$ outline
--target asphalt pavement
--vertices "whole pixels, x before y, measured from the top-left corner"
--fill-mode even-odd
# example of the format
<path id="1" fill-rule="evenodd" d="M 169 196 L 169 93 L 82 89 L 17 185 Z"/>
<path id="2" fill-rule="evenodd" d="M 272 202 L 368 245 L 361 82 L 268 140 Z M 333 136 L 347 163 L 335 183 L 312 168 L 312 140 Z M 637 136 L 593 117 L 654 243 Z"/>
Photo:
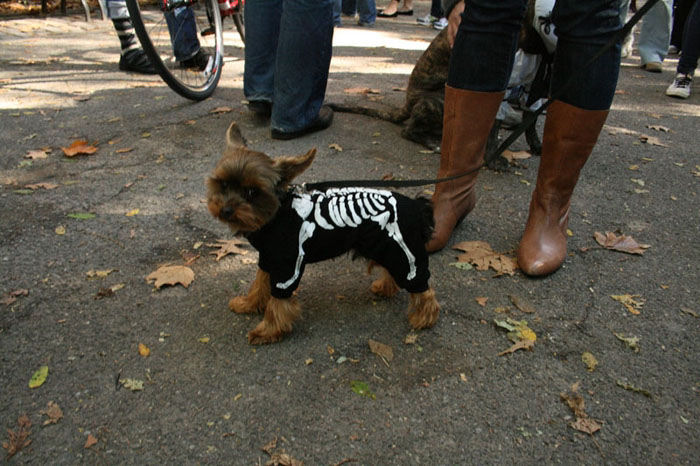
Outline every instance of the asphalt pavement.
<path id="1" fill-rule="evenodd" d="M 351 178 L 427 178 L 435 175 L 440 156 L 400 137 L 400 126 L 358 115 L 337 114 L 330 129 L 290 141 L 271 140 L 267 123 L 254 119 L 245 108 L 242 90 L 242 47 L 231 30 L 222 82 L 212 97 L 196 104 L 173 93 L 159 78 L 118 72 L 119 45 L 110 23 L 97 20 L 89 24 L 78 10 L 74 15 L 0 20 L 0 422 L 5 459 L 10 464 L 329 464 L 696 464 L 700 451 L 700 297 L 699 284 L 700 89 L 685 102 L 664 96 L 678 59 L 668 58 L 660 75 L 641 71 L 637 54 L 623 61 L 618 90 L 606 126 L 573 196 L 568 256 L 561 270 L 541 280 L 458 264 L 459 251 L 449 248 L 431 256 L 431 281 L 443 311 L 431 330 L 412 332 L 406 317 L 408 294 L 382 300 L 371 294 L 365 262 L 345 257 L 308 267 L 298 293 L 304 316 L 281 343 L 253 348 L 245 339 L 260 317 L 230 313 L 227 300 L 246 291 L 256 272 L 256 253 L 243 243 L 244 254 L 217 255 L 219 241 L 233 238 L 206 210 L 204 182 L 223 149 L 225 128 L 236 120 L 251 147 L 274 156 L 319 150 L 315 162 L 299 181 Z M 360 28 L 349 18 L 336 30 L 327 99 L 388 107 L 401 105 L 411 67 L 437 32 L 414 22 L 429 11 L 429 1 L 414 1 L 415 16 L 378 21 L 374 28 Z M 477 207 L 457 229 L 451 242 L 484 241 L 496 252 L 512 258 L 524 226 L 539 161 L 534 157 L 516 161 L 507 172 L 481 171 Z M 186 266 L 195 274 L 190 284 L 156 287 L 146 277 L 164 265 Z M 595 233 L 625 235 L 644 246 L 637 255 L 610 250 L 596 243 Z M 507 325 L 537 337 L 530 349 L 513 349 Z M 68 158 L 62 151 L 79 139 L 97 151 Z M 30 378 L 43 366 L 49 371 L 30 388 Z M 429 195 L 432 185 L 404 192 Z M 527 150 L 524 140 L 517 140 L 512 151 Z"/>

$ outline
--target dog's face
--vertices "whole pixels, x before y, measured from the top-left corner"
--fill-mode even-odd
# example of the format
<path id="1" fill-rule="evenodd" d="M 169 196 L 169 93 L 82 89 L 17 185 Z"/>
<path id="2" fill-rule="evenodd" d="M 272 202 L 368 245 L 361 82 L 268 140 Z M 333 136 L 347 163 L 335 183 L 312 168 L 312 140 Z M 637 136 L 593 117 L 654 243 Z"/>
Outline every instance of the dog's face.
<path id="1" fill-rule="evenodd" d="M 303 155 L 272 159 L 265 154 L 248 149 L 236 124 L 232 123 L 228 128 L 226 138 L 227 146 L 222 157 L 207 182 L 208 193 L 207 198 L 209 211 L 215 217 L 229 225 L 234 232 L 251 232 L 259 229 L 274 217 L 280 205 L 278 194 L 286 189 L 291 181 L 310 166 L 316 153 L 316 148 Z"/>

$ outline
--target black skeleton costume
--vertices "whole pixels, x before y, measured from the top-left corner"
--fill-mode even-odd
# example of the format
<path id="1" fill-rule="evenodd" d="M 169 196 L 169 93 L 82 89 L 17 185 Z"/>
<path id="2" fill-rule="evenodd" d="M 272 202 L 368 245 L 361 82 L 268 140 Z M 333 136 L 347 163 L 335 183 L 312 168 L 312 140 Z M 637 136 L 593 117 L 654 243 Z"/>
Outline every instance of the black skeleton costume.
<path id="1" fill-rule="evenodd" d="M 275 217 L 260 229 L 247 235 L 248 240 L 259 252 L 259 267 L 270 275 L 271 296 L 281 299 L 288 298 L 298 286 L 306 264 L 330 259 L 352 250 L 361 256 L 375 261 L 387 269 L 399 286 L 412 293 L 419 293 L 427 290 L 429 277 L 428 256 L 424 245 L 431 235 L 433 223 L 430 202 L 426 199 L 412 199 L 397 193 L 384 190 L 360 188 L 345 188 L 306 192 L 298 187 L 293 187 L 282 196 L 280 208 Z"/>

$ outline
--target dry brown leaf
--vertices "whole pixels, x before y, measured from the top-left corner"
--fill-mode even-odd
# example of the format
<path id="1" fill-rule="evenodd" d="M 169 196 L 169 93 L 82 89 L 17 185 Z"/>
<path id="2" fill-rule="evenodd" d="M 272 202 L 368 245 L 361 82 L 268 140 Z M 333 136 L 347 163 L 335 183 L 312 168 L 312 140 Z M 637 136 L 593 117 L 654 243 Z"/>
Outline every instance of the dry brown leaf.
<path id="1" fill-rule="evenodd" d="M 600 422 L 590 418 L 585 411 L 585 403 L 582 396 L 577 392 L 578 388 L 578 383 L 574 383 L 571 388 L 571 393 L 561 393 L 560 396 L 561 400 L 565 402 L 573 412 L 576 420 L 569 424 L 571 427 L 582 432 L 588 433 L 590 435 L 600 430 L 601 426 Z"/>
<path id="2" fill-rule="evenodd" d="M 148 357 L 150 354 L 150 350 L 145 344 L 141 343 L 139 343 L 138 346 L 138 353 L 143 357 Z"/>
<path id="3" fill-rule="evenodd" d="M 472 264 L 478 270 L 486 270 L 490 268 L 496 271 L 496 277 L 505 274 L 514 275 L 517 265 L 516 259 L 504 255 L 493 251 L 488 243 L 481 241 L 471 241 L 469 242 L 461 242 L 452 247 L 454 249 L 463 251 L 464 253 L 457 256 L 458 262 L 464 262 Z"/>
<path id="4" fill-rule="evenodd" d="M 165 285 L 172 285 L 181 284 L 186 288 L 191 284 L 194 279 L 195 274 L 189 267 L 183 266 L 163 266 L 150 274 L 146 277 L 146 281 L 149 282 L 154 281 L 154 286 L 158 289 Z"/>
<path id="5" fill-rule="evenodd" d="M 219 260 L 229 254 L 236 254 L 243 255 L 248 253 L 248 250 L 242 249 L 237 246 L 249 244 L 247 242 L 239 239 L 234 238 L 230 240 L 219 240 L 215 243 L 206 244 L 210 247 L 216 247 L 220 249 L 209 253 L 216 256 L 215 260 L 218 262 Z"/>
<path id="6" fill-rule="evenodd" d="M 7 450 L 7 458 L 8 460 L 23 448 L 28 446 L 32 441 L 27 437 L 31 434 L 30 428 L 32 423 L 26 414 L 21 416 L 17 420 L 18 428 L 16 432 L 9 429 L 7 430 L 8 434 L 8 441 L 3 442 L 2 446 Z"/>
<path id="7" fill-rule="evenodd" d="M 27 152 L 28 153 L 24 155 L 24 159 L 25 158 L 33 160 L 42 159 L 46 159 L 48 156 L 48 152 L 50 152 L 50 149 L 40 149 L 38 150 L 31 150 Z"/>
<path id="8" fill-rule="evenodd" d="M 595 239 L 599 244 L 605 248 L 631 254 L 636 254 L 641 255 L 651 246 L 647 244 L 639 244 L 630 236 L 622 235 L 618 236 L 611 232 L 607 232 L 603 234 L 599 232 L 594 232 Z"/>
<path id="9" fill-rule="evenodd" d="M 76 140 L 68 147 L 61 147 L 63 152 L 66 157 L 73 157 L 77 155 L 91 155 L 98 151 L 98 147 L 89 145 L 86 140 Z"/>
<path id="10" fill-rule="evenodd" d="M 50 190 L 58 188 L 57 184 L 45 182 L 40 182 L 42 183 L 30 184 L 25 186 L 25 188 L 33 190 L 42 189 Z"/>
<path id="11" fill-rule="evenodd" d="M 61 409 L 57 404 L 52 401 L 49 401 L 46 409 L 39 412 L 49 417 L 44 421 L 43 425 L 45 426 L 51 424 L 56 424 L 63 417 L 63 413 Z"/>
<path id="12" fill-rule="evenodd" d="M 98 441 L 96 437 L 91 434 L 88 434 L 88 436 L 84 445 L 84 449 L 88 449 L 98 443 Z"/>
<path id="13" fill-rule="evenodd" d="M 262 447 L 260 449 L 269 455 L 271 455 L 273 450 L 276 448 L 277 442 L 277 437 L 275 437 L 275 438 Z"/>
<path id="14" fill-rule="evenodd" d="M 392 361 L 394 356 L 392 348 L 389 346 L 374 340 L 370 339 L 368 342 L 371 352 L 379 356 L 384 359 L 388 362 Z"/>
<path id="15" fill-rule="evenodd" d="M 511 301 L 521 312 L 526 313 L 534 313 L 536 310 L 534 306 L 528 301 L 524 298 L 514 295 L 508 295 Z"/>
<path id="16" fill-rule="evenodd" d="M 489 298 L 487 297 L 477 297 L 475 299 L 478 304 L 483 307 L 485 306 Z"/>
<path id="17" fill-rule="evenodd" d="M 535 342 L 531 340 L 519 340 L 507 349 L 498 354 L 499 357 L 504 355 L 513 353 L 518 350 L 527 350 L 532 351 Z"/>
<path id="18" fill-rule="evenodd" d="M 648 144 L 663 147 L 667 147 L 669 146 L 663 143 L 656 137 L 650 136 L 645 134 L 641 134 L 639 138 L 640 142 Z"/>
<path id="19" fill-rule="evenodd" d="M 222 107 L 217 107 L 209 111 L 211 112 L 208 113 L 214 114 L 218 114 L 231 112 L 234 110 L 230 107 L 226 106 L 220 106 Z"/>
<path id="20" fill-rule="evenodd" d="M 286 453 L 275 453 L 271 455 L 270 460 L 265 463 L 265 466 L 303 466 L 303 462 L 297 460 L 290 455 Z"/>
<path id="21" fill-rule="evenodd" d="M 336 143 L 331 143 L 333 144 L 329 144 L 329 148 L 334 150 L 338 152 L 342 152 L 343 150 L 343 149 L 340 145 Z"/>
<path id="22" fill-rule="evenodd" d="M 667 127 L 659 125 L 647 125 L 647 128 L 657 131 L 664 132 L 670 132 L 670 129 Z"/>
<path id="23" fill-rule="evenodd" d="M 347 88 L 343 90 L 347 94 L 381 94 L 381 91 L 378 89 L 374 89 L 366 87 L 357 87 L 353 88 Z"/>
<path id="24" fill-rule="evenodd" d="M 516 160 L 524 160 L 533 157 L 531 153 L 527 151 L 516 151 L 504 150 L 501 156 L 505 158 L 509 163 L 513 163 Z"/>

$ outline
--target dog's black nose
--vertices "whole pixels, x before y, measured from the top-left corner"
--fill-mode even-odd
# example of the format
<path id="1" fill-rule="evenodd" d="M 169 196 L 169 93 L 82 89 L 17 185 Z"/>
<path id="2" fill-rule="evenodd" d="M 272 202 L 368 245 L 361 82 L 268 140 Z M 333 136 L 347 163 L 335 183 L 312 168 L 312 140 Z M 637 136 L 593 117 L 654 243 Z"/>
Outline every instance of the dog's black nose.
<path id="1" fill-rule="evenodd" d="M 222 208 L 220 212 L 220 216 L 225 219 L 229 219 L 233 216 L 234 212 L 234 209 L 230 206 L 227 205 Z"/>

